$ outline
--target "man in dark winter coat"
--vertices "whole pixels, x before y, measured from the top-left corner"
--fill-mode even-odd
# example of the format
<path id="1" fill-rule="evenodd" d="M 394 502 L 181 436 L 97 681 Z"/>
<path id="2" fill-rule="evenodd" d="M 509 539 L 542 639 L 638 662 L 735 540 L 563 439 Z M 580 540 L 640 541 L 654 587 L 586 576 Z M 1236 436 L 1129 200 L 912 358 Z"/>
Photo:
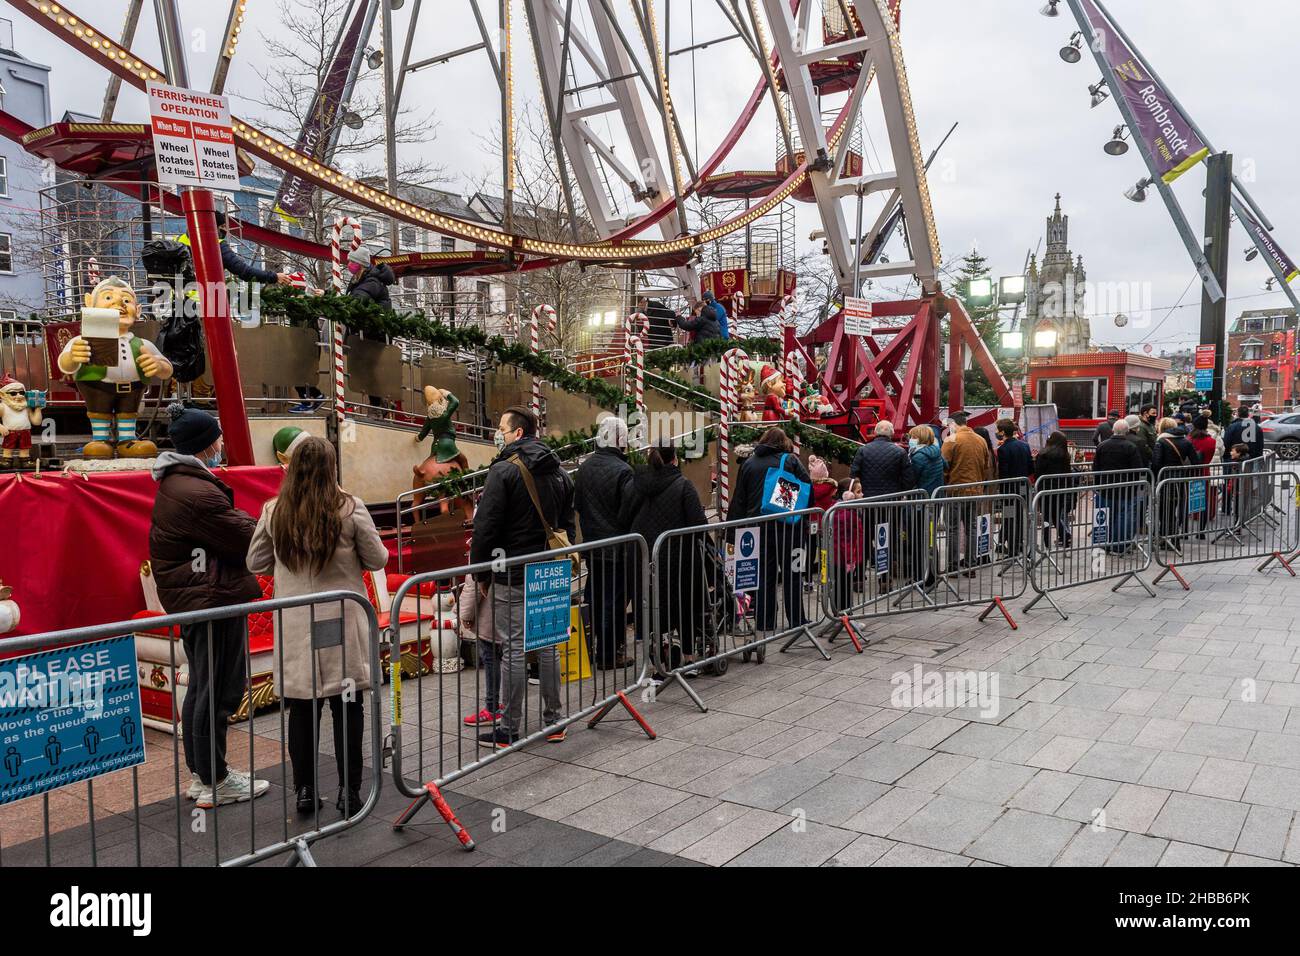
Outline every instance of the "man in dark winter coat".
<path id="1" fill-rule="evenodd" d="M 678 327 L 692 333 L 691 343 L 697 343 L 713 339 L 718 339 L 723 337 L 721 328 L 716 315 L 716 311 L 711 305 L 701 302 L 692 311 L 692 316 L 688 318 L 676 317 L 674 321 Z"/>
<path id="2" fill-rule="evenodd" d="M 1250 458 L 1257 458 L 1263 456 L 1264 444 L 1263 434 L 1258 419 L 1252 418 L 1249 406 L 1239 406 L 1236 419 L 1227 428 L 1223 437 L 1224 449 L 1231 449 L 1235 444 L 1242 443 L 1247 445 L 1250 450 Z"/>
<path id="3" fill-rule="evenodd" d="M 634 472 L 625 455 L 628 431 L 626 422 L 611 414 L 600 423 L 596 437 L 597 449 L 578 468 L 574 496 L 583 542 L 592 542 L 627 534 L 628 525 L 620 520 L 619 511 L 629 497 Z M 596 666 L 602 669 L 625 666 L 623 655 L 626 633 L 626 609 L 628 597 L 628 567 L 637 552 L 625 545 L 587 552 L 587 599 L 591 612 L 591 643 Z"/>
<path id="4" fill-rule="evenodd" d="M 176 404 L 169 407 L 169 436 L 176 450 L 160 453 L 151 472 L 158 484 L 149 538 L 150 566 L 163 608 L 170 614 L 249 602 L 262 596 L 256 579 L 246 568 L 245 560 L 256 524 L 255 518 L 234 506 L 234 493 L 210 469 L 219 465 L 222 448 L 221 430 L 215 418 L 205 412 Z M 181 637 L 189 667 L 189 683 L 181 714 L 185 758 L 192 775 L 187 795 L 204 808 L 248 800 L 265 792 L 269 784 L 226 766 L 226 735 L 229 719 L 236 711 L 244 695 L 248 621 L 241 615 L 181 627 Z"/>
<path id="5" fill-rule="evenodd" d="M 473 521 L 470 558 L 473 565 L 548 551 L 547 535 L 542 515 L 553 530 L 565 530 L 572 540 L 575 533 L 572 483 L 554 452 L 537 437 L 537 421 L 529 409 L 512 405 L 502 413 L 495 439 L 499 453 L 490 466 Z M 497 639 L 503 649 L 501 698 L 506 708 L 500 727 L 479 737 L 481 744 L 505 749 L 518 739 L 524 712 L 527 685 L 524 625 L 524 566 L 520 564 L 508 570 L 500 567 L 477 575 L 481 591 L 490 594 Z M 558 654 L 555 646 L 538 649 L 545 726 L 555 724 L 562 717 Z M 548 741 L 561 742 L 565 736 L 563 728 L 548 735 Z M 530 480 L 536 493 L 536 504 L 529 486 Z"/>
<path id="6" fill-rule="evenodd" d="M 1107 485 L 1136 480 L 1140 477 L 1131 473 L 1145 468 L 1139 445 L 1130 439 L 1130 428 L 1127 420 L 1119 419 L 1113 423 L 1111 436 L 1103 441 L 1096 450 L 1093 462 L 1093 483 L 1099 490 L 1099 505 L 1108 509 L 1110 521 L 1107 550 L 1113 553 L 1120 553 L 1130 548 L 1136 524 L 1134 519 L 1146 505 L 1142 489 L 1134 486 L 1106 490 Z"/>
<path id="7" fill-rule="evenodd" d="M 862 497 L 867 498 L 901 493 L 916 487 L 914 470 L 907 452 L 894 442 L 894 427 L 891 421 L 883 420 L 876 423 L 873 440 L 858 449 L 850 466 L 850 476 L 860 482 Z"/>
<path id="8" fill-rule="evenodd" d="M 1000 494 L 1018 494 L 1024 497 L 1024 515 L 1029 513 L 1029 479 L 1033 473 L 1033 461 L 1032 452 L 1028 444 L 1017 436 L 1017 426 L 1012 419 L 1000 419 L 996 425 L 998 444 L 996 456 L 998 478 L 1001 484 L 994 486 Z M 1020 554 L 1024 532 L 1020 521 L 1021 511 L 1018 506 L 1004 506 L 1002 510 L 1002 538 L 1009 554 L 1015 556 Z"/>
<path id="9" fill-rule="evenodd" d="M 760 576 L 756 602 L 756 626 L 761 635 L 769 634 L 776 628 L 777 610 L 777 582 L 781 580 L 788 627 L 793 628 L 803 625 L 802 594 L 803 570 L 808 557 L 809 535 L 807 520 L 787 522 L 770 518 L 762 521 L 760 536 Z M 762 514 L 763 492 L 769 470 L 779 467 L 784 456 L 786 470 L 802 481 L 811 484 L 811 479 L 798 457 L 792 454 L 792 442 L 780 427 L 772 426 L 762 436 L 751 456 L 740 468 L 728 515 L 728 519 L 757 518 Z"/>

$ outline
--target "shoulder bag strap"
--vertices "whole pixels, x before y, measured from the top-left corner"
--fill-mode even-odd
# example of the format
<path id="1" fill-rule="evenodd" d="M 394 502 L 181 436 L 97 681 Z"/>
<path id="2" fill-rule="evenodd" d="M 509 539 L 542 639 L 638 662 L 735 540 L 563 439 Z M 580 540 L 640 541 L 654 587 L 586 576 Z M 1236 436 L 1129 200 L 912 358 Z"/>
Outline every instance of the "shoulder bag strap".
<path id="1" fill-rule="evenodd" d="M 531 472 L 522 462 L 517 454 L 507 460 L 518 468 L 532 502 L 548 537 L 553 536 L 554 532 L 542 508 Z"/>

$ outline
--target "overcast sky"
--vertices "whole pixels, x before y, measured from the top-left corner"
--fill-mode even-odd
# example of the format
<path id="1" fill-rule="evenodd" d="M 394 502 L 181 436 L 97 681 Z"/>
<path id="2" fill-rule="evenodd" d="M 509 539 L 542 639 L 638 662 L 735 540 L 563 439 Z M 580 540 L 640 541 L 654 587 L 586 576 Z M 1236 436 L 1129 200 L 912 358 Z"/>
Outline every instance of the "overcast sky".
<path id="1" fill-rule="evenodd" d="M 1101 151 L 1120 115 L 1111 102 L 1089 110 L 1087 86 L 1100 76 L 1090 57 L 1068 66 L 1056 54 L 1075 27 L 1070 15 L 1047 19 L 1036 14 L 1043 0 L 903 0 L 902 38 L 923 150 L 927 153 L 954 121 L 961 123 L 930 173 L 934 209 L 945 262 L 978 245 L 996 275 L 1020 272 L 1026 251 L 1038 246 L 1057 191 L 1070 218 L 1070 247 L 1083 257 L 1090 282 L 1137 293 L 1126 310 L 1136 321 L 1116 329 L 1112 313 L 1093 316 L 1093 343 L 1135 345 L 1150 341 L 1157 351 L 1196 341 L 1199 316 L 1199 286 L 1187 287 L 1195 272 L 1154 189 L 1141 206 L 1123 198 L 1122 191 L 1146 173 L 1136 150 L 1114 159 Z M 1109 0 L 1108 7 L 1218 148 L 1232 151 L 1236 169 L 1277 227 L 1274 236 L 1294 256 L 1300 255 L 1300 201 L 1293 180 L 1299 138 L 1290 103 L 1294 0 L 1256 0 L 1228 5 L 1216 0 Z M 437 137 L 416 149 L 451 172 L 450 188 L 469 190 L 471 182 L 500 167 L 482 149 L 479 134 L 490 133 L 497 102 L 487 62 L 481 53 L 410 76 L 405 97 L 436 114 Z M 691 150 L 701 159 L 712 152 L 756 82 L 758 66 L 737 41 L 672 58 L 672 87 Z M 51 65 L 54 114 L 70 109 L 98 114 L 106 75 L 17 11 L 5 8 L 14 23 L 15 45 L 26 57 Z M 228 87 L 236 114 L 257 115 L 240 96 L 257 88 L 252 62 L 265 62 L 260 33 L 276 29 L 278 0 L 248 0 L 248 21 Z M 427 1 L 412 59 L 447 51 L 477 39 L 468 5 L 459 0 Z M 227 11 L 220 0 L 180 0 L 184 27 L 203 49 L 190 52 L 192 82 L 206 87 Z M 1245 237 L 1234 227 L 1229 275 L 1229 318 L 1244 309 L 1287 305 L 1282 293 L 1262 293 L 1268 270 L 1261 259 L 1244 262 Z M 696 42 L 731 33 L 711 0 L 671 0 L 671 48 L 690 45 L 692 6 Z M 771 168 L 777 135 L 772 107 L 765 106 L 723 169 Z M 1174 187 L 1197 236 L 1203 231 L 1202 167 L 1184 175 Z M 126 0 L 72 0 L 93 25 L 113 35 L 118 31 Z M 868 166 L 890 165 L 878 101 L 866 106 Z M 517 39 L 518 94 L 523 103 L 536 98 L 531 51 Z M 136 50 L 158 61 L 151 3 L 147 2 Z M 130 92 L 119 105 L 118 119 L 140 119 L 145 111 L 144 97 Z M 800 246 L 817 223 L 814 206 L 800 210 Z M 413 4 L 395 15 L 400 29 Z"/>

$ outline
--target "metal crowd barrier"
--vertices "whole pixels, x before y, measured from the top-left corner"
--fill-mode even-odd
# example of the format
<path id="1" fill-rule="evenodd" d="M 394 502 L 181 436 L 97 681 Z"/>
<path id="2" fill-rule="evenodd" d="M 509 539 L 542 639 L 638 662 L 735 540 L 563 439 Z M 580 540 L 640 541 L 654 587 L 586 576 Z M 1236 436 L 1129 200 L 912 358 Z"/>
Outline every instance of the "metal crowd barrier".
<path id="1" fill-rule="evenodd" d="M 620 704 L 652 740 L 655 734 L 627 696 L 650 682 L 649 639 L 645 637 L 651 592 L 647 546 L 641 535 L 626 535 L 546 552 L 418 574 L 401 583 L 392 605 L 416 616 L 436 615 L 433 643 L 450 643 L 459 659 L 461 640 L 473 640 L 473 669 L 438 670 L 419 679 L 402 679 L 396 670 L 390 685 L 392 778 L 399 792 L 415 801 L 394 821 L 393 829 L 405 828 L 424 805 L 431 802 L 467 851 L 475 845 L 441 792 L 444 788 L 511 753 L 541 741 L 562 742 L 569 726 L 584 720 L 592 728 Z"/>
<path id="2" fill-rule="evenodd" d="M 1027 518 L 1025 497 L 1016 491 L 982 495 L 983 486 L 993 482 L 938 488 L 932 497 L 919 492 L 836 503 L 828 512 L 823 581 L 824 614 L 836 628 L 846 630 L 859 652 L 864 643 L 853 623 L 909 612 L 969 606 L 984 606 L 979 621 L 998 608 L 1014 630 L 1017 626 L 1004 603 L 1024 594 L 1027 578 L 1023 555 L 1023 531 Z"/>
<path id="3" fill-rule="evenodd" d="M 98 642 L 89 652 L 123 656 L 139 679 L 148 671 L 173 693 L 163 702 L 170 711 L 171 744 L 146 736 L 127 701 L 128 680 L 100 688 L 109 698 L 82 699 L 56 712 L 64 727 L 79 717 L 96 730 L 47 730 L 43 761 L 63 768 L 67 783 L 40 794 L 40 837 L 0 849 L 0 864 L 123 866 L 213 864 L 242 867 L 291 853 L 289 863 L 315 866 L 310 847 L 361 823 L 378 803 L 382 776 L 381 695 L 373 690 L 382 679 L 377 615 L 365 596 L 348 591 L 332 591 L 5 639 L 4 651 L 39 655 L 32 666 L 77 646 Z M 228 723 L 242 700 L 263 689 L 266 672 L 256 673 L 248 651 L 248 617 L 271 615 L 277 634 L 291 634 L 311 652 L 313 667 L 303 660 L 293 670 L 311 673 L 312 698 L 287 703 L 246 722 L 246 730 Z M 208 795 L 195 783 L 204 768 L 211 779 L 223 764 L 232 773 L 268 782 L 263 799 L 199 806 Z M 340 787 L 343 801 L 354 784 L 361 793 L 360 805 L 337 812 L 332 802 L 302 818 L 290 808 L 296 798 L 289 780 L 295 760 L 318 798 Z M 60 827 L 50 793 L 84 789 L 88 815 L 84 826 Z M 34 795 L 0 805 L 0 831 L 29 829 L 36 813 Z M 323 765 L 319 714 L 330 710 L 343 734 L 331 766 Z M 123 780 L 92 777 L 93 755 L 129 770 L 130 794 L 122 793 Z M 358 662 L 347 637 L 346 620 L 365 629 L 365 662 Z M 286 640 L 276 639 L 273 654 L 275 681 L 282 675 Z M 338 678 L 344 690 L 337 699 L 318 696 L 326 681 Z M 0 714 L 10 725 L 23 718 L 23 707 L 9 708 Z M 257 767 L 278 745 L 279 766 Z M 101 727 L 105 703 L 111 705 L 112 726 Z M 10 780 L 22 769 L 16 761 L 4 765 Z M 129 802 L 129 809 L 105 814 L 101 808 Z M 199 671 L 206 675 L 207 694 L 201 692 Z M 141 679 L 138 697 L 152 689 Z M 368 669 L 370 693 L 360 679 Z M 23 756 L 10 746 L 6 757 Z M 97 810 L 96 792 L 106 792 Z M 284 629 L 286 610 L 294 613 Z M 146 641 L 152 654 L 140 654 Z M 361 761 L 371 758 L 369 774 Z M 186 656 L 185 644 L 199 659 Z"/>
<path id="4" fill-rule="evenodd" d="M 1150 567 L 1152 525 L 1150 512 L 1151 476 L 1147 468 L 1121 471 L 1046 475 L 1039 478 L 1032 498 L 1029 547 L 1031 584 L 1036 595 L 1024 609 L 1028 612 L 1043 599 L 1066 621 L 1069 615 L 1052 599 L 1053 592 L 1102 581 L 1116 580 L 1111 590 L 1115 591 L 1133 579 L 1152 597 L 1155 593 L 1138 574 Z"/>
<path id="5" fill-rule="evenodd" d="M 1191 587 L 1179 569 L 1192 565 L 1261 558 L 1265 559 L 1256 569 L 1262 571 L 1275 561 L 1295 577 L 1290 561 L 1297 547 L 1297 522 L 1300 518 L 1296 503 L 1297 476 L 1290 471 L 1260 470 L 1247 466 L 1238 471 L 1225 471 L 1217 476 L 1187 476 L 1165 477 L 1163 470 L 1155 491 L 1156 526 L 1155 557 L 1162 570 L 1153 581 L 1158 584 L 1166 575 L 1172 575 L 1186 591 Z"/>
<path id="6" fill-rule="evenodd" d="M 784 639 L 783 651 L 805 638 L 829 661 L 829 655 L 812 630 L 819 624 L 818 558 L 812 522 L 823 522 L 823 511 L 811 507 L 785 515 L 766 515 L 668 531 L 658 537 L 652 552 L 650 583 L 652 633 L 657 636 L 649 649 L 657 680 L 677 683 L 703 712 L 708 708 L 687 679 L 699 673 L 725 674 L 732 656 L 765 661 L 767 644 Z"/>

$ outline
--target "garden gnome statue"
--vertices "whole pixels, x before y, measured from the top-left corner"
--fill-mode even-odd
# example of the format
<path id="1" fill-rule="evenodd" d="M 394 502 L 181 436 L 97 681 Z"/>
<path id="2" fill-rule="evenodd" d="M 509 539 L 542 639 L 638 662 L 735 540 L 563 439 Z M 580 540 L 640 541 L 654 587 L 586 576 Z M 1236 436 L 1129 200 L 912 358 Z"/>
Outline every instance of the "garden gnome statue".
<path id="1" fill-rule="evenodd" d="M 93 436 L 83 449 L 84 458 L 154 458 L 158 450 L 153 442 L 136 438 L 137 414 L 150 378 L 165 380 L 172 375 L 172 364 L 153 343 L 135 336 L 131 329 L 139 315 L 138 301 L 131 287 L 122 279 L 111 275 L 99 282 L 86 297 L 82 315 L 82 333 L 69 341 L 58 357 L 58 369 L 74 378 L 78 390 L 85 402 Z M 116 337 L 103 323 L 111 323 L 113 312 L 117 314 Z M 92 329 L 104 335 L 87 334 Z"/>
<path id="2" fill-rule="evenodd" d="M 30 397 L 23 385 L 6 374 L 0 380 L 0 460 L 4 467 L 22 467 L 29 462 L 32 443 L 32 428 L 42 423 L 39 393 L 32 393 Z"/>

